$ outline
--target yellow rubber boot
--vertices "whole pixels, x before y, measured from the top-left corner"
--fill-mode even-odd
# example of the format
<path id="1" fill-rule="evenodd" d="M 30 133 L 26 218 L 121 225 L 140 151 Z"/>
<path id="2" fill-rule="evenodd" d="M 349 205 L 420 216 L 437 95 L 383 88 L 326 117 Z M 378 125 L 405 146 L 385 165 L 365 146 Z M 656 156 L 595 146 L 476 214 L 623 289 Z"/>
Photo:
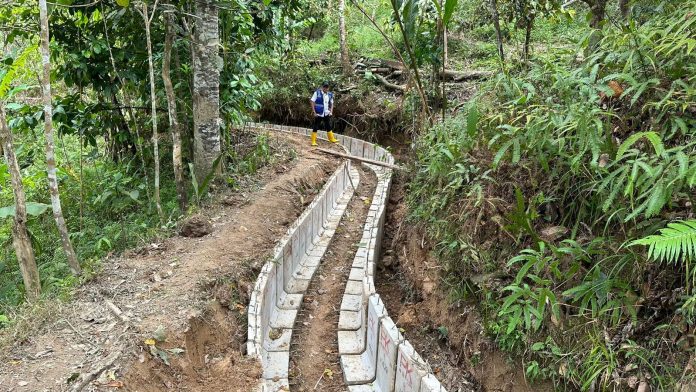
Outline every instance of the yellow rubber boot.
<path id="1" fill-rule="evenodd" d="M 318 146 L 317 141 L 317 134 L 316 132 L 312 132 L 311 137 L 311 146 Z"/>
<path id="2" fill-rule="evenodd" d="M 332 131 L 330 131 L 326 134 L 328 135 L 328 140 L 332 143 L 337 143 L 338 141 L 338 139 L 336 139 Z"/>

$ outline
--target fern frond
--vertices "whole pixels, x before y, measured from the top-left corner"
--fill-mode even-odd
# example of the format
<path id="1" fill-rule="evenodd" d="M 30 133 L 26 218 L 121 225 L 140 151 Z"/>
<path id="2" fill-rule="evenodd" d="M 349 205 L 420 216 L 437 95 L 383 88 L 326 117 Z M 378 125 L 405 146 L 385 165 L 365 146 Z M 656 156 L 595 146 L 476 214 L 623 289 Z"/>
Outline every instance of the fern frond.
<path id="1" fill-rule="evenodd" d="M 696 259 L 696 220 L 689 220 L 669 223 L 666 228 L 660 229 L 660 234 L 651 235 L 638 240 L 633 241 L 630 245 L 641 245 L 649 247 L 648 253 L 648 257 L 658 261 L 665 261 L 671 263 L 675 263 L 681 260 L 692 260 Z"/>
<path id="2" fill-rule="evenodd" d="M 658 134 L 652 130 L 648 132 L 640 132 L 633 134 L 624 141 L 619 147 L 617 151 L 616 160 L 620 160 L 625 154 L 636 142 L 642 138 L 646 138 L 652 145 L 657 155 L 661 155 L 664 151 L 664 146 L 662 140 Z"/>

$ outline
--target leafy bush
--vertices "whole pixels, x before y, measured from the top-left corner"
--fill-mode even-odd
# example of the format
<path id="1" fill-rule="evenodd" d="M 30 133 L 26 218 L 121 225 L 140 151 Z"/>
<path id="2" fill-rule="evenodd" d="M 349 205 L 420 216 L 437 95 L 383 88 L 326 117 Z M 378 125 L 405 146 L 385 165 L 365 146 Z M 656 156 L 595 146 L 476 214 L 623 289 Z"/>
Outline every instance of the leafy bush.
<path id="1" fill-rule="evenodd" d="M 443 279 L 458 300 L 463 290 L 479 298 L 488 330 L 504 349 L 529 357 L 529 376 L 553 378 L 584 390 L 619 388 L 630 375 L 648 375 L 656 388 L 669 389 L 679 380 L 689 351 L 668 349 L 660 342 L 682 343 L 694 324 L 693 220 L 696 182 L 696 65 L 696 18 L 696 1 L 687 1 L 677 9 L 665 7 L 640 23 L 606 27 L 598 47 L 585 58 L 578 61 L 576 51 L 561 47 L 535 59 L 528 67 L 519 67 L 492 80 L 464 113 L 430 130 L 418 142 L 414 181 L 410 185 L 411 219 L 426 222 L 427 233 L 437 243 L 435 249 L 443 263 Z M 502 283 L 492 280 L 479 279 L 497 271 L 503 271 Z"/>

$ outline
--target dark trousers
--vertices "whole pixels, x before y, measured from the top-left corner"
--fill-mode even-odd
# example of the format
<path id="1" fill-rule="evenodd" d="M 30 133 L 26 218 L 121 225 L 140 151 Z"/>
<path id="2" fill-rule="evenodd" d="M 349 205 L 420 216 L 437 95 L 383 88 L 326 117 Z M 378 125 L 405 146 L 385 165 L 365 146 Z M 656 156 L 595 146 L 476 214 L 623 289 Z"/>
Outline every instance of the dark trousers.
<path id="1" fill-rule="evenodd" d="M 332 117 L 330 116 L 325 116 L 323 117 L 319 116 L 315 116 L 315 119 L 313 125 L 313 132 L 317 132 L 317 130 L 330 131 L 332 131 Z"/>

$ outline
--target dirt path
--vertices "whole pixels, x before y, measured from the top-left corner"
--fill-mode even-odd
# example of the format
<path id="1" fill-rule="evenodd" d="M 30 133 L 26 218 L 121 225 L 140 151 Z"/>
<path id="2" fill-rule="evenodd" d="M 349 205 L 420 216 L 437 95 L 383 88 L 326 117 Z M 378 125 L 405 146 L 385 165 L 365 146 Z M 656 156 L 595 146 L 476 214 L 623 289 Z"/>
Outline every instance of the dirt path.
<path id="1" fill-rule="evenodd" d="M 275 143 L 297 151 L 297 160 L 282 159 L 259 172 L 257 188 L 247 194 L 239 193 L 229 196 L 222 205 L 212 204 L 203 209 L 202 216 L 213 224 L 213 232 L 202 238 L 175 237 L 149 245 L 137 251 L 105 262 L 101 273 L 78 291 L 72 301 L 63 305 L 57 316 L 31 334 L 29 339 L 17 342 L 0 355 L 0 392 L 19 391 L 66 391 L 76 389 L 83 382 L 86 390 L 159 391 L 163 390 L 192 391 L 246 391 L 257 382 L 260 370 L 255 361 L 246 359 L 241 351 L 246 335 L 246 309 L 247 297 L 258 269 L 269 255 L 278 238 L 302 211 L 338 164 L 337 160 L 308 152 L 307 139 L 300 137 L 284 137 Z"/>
<path id="2" fill-rule="evenodd" d="M 337 334 L 339 311 L 347 280 L 362 232 L 376 184 L 376 177 L 371 170 L 355 165 L 360 172 L 360 183 L 343 217 L 323 259 L 311 282 L 299 313 L 291 345 L 290 362 L 290 390 L 303 391 L 342 392 L 347 390 L 342 373 L 338 355 Z"/>

